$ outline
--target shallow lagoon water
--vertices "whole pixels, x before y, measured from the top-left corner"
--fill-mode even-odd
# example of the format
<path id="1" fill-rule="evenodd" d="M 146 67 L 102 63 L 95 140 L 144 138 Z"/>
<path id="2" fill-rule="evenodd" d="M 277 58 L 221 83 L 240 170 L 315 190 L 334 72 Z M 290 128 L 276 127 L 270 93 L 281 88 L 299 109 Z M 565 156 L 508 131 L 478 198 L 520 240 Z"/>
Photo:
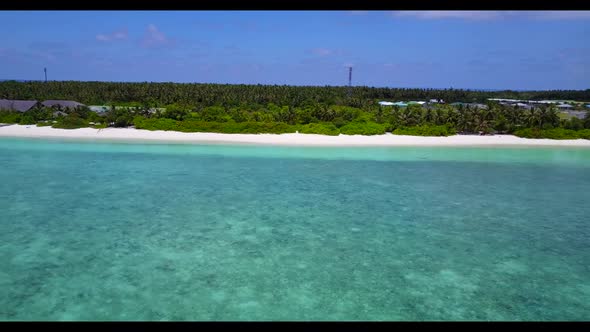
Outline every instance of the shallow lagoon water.
<path id="1" fill-rule="evenodd" d="M 0 320 L 589 320 L 590 304 L 590 148 L 332 148 L 159 144 L 119 144 L 0 138 Z"/>

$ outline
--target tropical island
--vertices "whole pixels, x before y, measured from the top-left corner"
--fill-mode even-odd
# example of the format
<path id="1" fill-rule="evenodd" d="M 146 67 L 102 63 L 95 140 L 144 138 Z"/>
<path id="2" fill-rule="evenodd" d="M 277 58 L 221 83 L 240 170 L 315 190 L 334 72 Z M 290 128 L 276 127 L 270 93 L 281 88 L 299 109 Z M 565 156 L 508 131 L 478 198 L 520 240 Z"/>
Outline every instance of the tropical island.
<path id="1" fill-rule="evenodd" d="M 30 82 L 0 81 L 0 123 L 67 129 L 88 128 L 102 129 L 110 127 L 200 133 L 243 134 L 283 134 L 296 133 L 334 136 L 343 135 L 382 135 L 388 133 L 395 135 L 428 136 L 478 135 L 512 135 L 523 138 L 572 139 L 590 140 L 590 90 L 520 91 L 488 91 L 445 89 L 407 89 L 356 87 L 204 84 L 87 82 L 68 81 Z"/>

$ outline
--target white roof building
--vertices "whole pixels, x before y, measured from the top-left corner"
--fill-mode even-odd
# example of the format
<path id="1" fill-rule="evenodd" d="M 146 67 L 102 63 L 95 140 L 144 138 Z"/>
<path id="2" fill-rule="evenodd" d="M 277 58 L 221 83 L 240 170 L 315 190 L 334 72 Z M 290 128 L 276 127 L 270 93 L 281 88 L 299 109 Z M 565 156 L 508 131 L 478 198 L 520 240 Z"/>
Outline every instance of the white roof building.
<path id="1" fill-rule="evenodd" d="M 573 106 L 568 104 L 559 104 L 561 105 L 557 105 L 557 107 L 562 108 L 573 108 Z"/>
<path id="2" fill-rule="evenodd" d="M 102 113 L 107 112 L 110 108 L 109 106 L 105 106 L 91 105 L 93 106 L 88 106 L 89 109 L 94 112 L 98 113 Z"/>

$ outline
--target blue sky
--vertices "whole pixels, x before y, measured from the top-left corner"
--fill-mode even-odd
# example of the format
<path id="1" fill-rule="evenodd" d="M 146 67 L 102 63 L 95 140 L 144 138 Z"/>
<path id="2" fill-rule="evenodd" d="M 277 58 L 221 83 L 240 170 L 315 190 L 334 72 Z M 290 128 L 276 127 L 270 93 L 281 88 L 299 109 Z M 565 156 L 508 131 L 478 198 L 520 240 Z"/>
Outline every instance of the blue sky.
<path id="1" fill-rule="evenodd" d="M 227 11 L 2 11 L 0 15 L 0 78 L 41 80 L 46 66 L 51 80 L 131 81 L 317 85 L 346 85 L 348 76 L 347 66 L 353 65 L 353 85 L 397 87 L 467 88 L 484 89 L 590 89 L 590 11 L 559 11 L 553 12 L 531 11 Z"/>

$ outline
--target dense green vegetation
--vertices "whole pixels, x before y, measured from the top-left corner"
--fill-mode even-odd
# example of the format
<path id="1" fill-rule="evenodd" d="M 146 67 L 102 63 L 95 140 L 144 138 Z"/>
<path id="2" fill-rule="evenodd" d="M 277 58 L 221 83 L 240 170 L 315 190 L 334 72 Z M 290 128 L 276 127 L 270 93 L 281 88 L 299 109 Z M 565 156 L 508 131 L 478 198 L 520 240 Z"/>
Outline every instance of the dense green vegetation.
<path id="1" fill-rule="evenodd" d="M 52 127 L 57 128 L 68 129 L 72 129 L 88 127 L 90 123 L 86 120 L 75 115 L 72 116 L 70 115 L 62 118 L 56 123 L 52 125 Z"/>
<path id="2" fill-rule="evenodd" d="M 527 138 L 537 138 L 560 139 L 590 139 L 590 129 L 576 130 L 567 129 L 561 128 L 545 129 L 529 128 L 518 130 L 514 133 L 517 136 Z"/>
<path id="3" fill-rule="evenodd" d="M 390 132 L 403 135 L 446 136 L 458 133 L 511 133 L 524 137 L 571 138 L 587 138 L 586 130 L 590 128 L 590 116 L 584 119 L 560 117 L 557 108 L 545 106 L 528 110 L 487 102 L 487 108 L 447 104 L 452 101 L 483 102 L 488 98 L 545 99 L 565 99 L 590 100 L 590 91 L 489 92 L 460 90 L 398 89 L 355 87 L 349 97 L 345 87 L 305 87 L 283 86 L 148 83 L 67 82 L 0 82 L 0 98 L 13 99 L 62 99 L 78 101 L 88 105 L 108 105 L 110 110 L 100 116 L 84 107 L 73 110 L 54 108 L 37 108 L 24 113 L 0 111 L 0 123 L 38 124 L 69 129 L 84 127 L 123 127 L 134 126 L 140 129 L 191 132 L 244 133 L 299 133 L 331 135 L 375 135 Z M 381 99 L 395 100 L 428 99 L 443 99 L 448 103 L 402 107 L 381 106 L 376 102 Z"/>
<path id="4" fill-rule="evenodd" d="M 21 114 L 19 113 L 0 110 L 0 123 L 19 123 L 21 118 Z"/>
<path id="5" fill-rule="evenodd" d="M 350 97 L 348 97 L 348 87 L 343 86 L 335 87 L 267 85 L 192 84 L 172 83 L 152 83 L 92 82 L 68 81 L 30 82 L 2 81 L 0 85 L 0 98 L 11 99 L 60 99 L 75 100 L 87 105 L 100 105 L 115 104 L 132 107 L 139 106 L 163 107 L 171 104 L 184 105 L 190 107 L 202 107 L 220 105 L 228 108 L 233 106 L 246 105 L 251 109 L 253 105 L 266 105 L 270 103 L 295 107 L 303 107 L 319 103 L 329 105 L 346 105 L 361 108 L 379 99 L 413 100 L 443 99 L 446 103 L 459 102 L 485 102 L 487 98 L 504 98 L 536 100 L 551 99 L 590 101 L 590 89 L 576 91 L 565 90 L 543 91 L 484 91 L 449 89 L 405 89 L 375 88 L 362 86 L 352 87 Z"/>
<path id="6" fill-rule="evenodd" d="M 387 126 L 382 124 L 377 123 L 368 121 L 369 122 L 358 122 L 354 121 L 340 128 L 340 133 L 347 135 L 374 135 L 385 134 Z"/>
<path id="7" fill-rule="evenodd" d="M 285 123 L 277 122 L 242 122 L 238 123 L 233 121 L 227 122 L 208 122 L 191 119 L 182 121 L 164 118 L 152 119 L 146 119 L 142 117 L 136 117 L 134 120 L 135 127 L 139 129 L 175 131 L 186 132 L 203 132 L 226 133 L 271 133 L 275 134 L 286 133 L 296 133 L 297 127 Z"/>
<path id="8" fill-rule="evenodd" d="M 453 128 L 446 125 L 432 126 L 434 125 L 419 125 L 421 126 L 407 127 L 400 127 L 394 130 L 393 134 L 401 135 L 424 136 L 450 136 L 456 134 L 456 130 Z"/>
<path id="9" fill-rule="evenodd" d="M 302 125 L 298 131 L 305 134 L 316 134 L 336 136 L 340 134 L 340 130 L 332 123 L 309 123 L 311 124 Z"/>

